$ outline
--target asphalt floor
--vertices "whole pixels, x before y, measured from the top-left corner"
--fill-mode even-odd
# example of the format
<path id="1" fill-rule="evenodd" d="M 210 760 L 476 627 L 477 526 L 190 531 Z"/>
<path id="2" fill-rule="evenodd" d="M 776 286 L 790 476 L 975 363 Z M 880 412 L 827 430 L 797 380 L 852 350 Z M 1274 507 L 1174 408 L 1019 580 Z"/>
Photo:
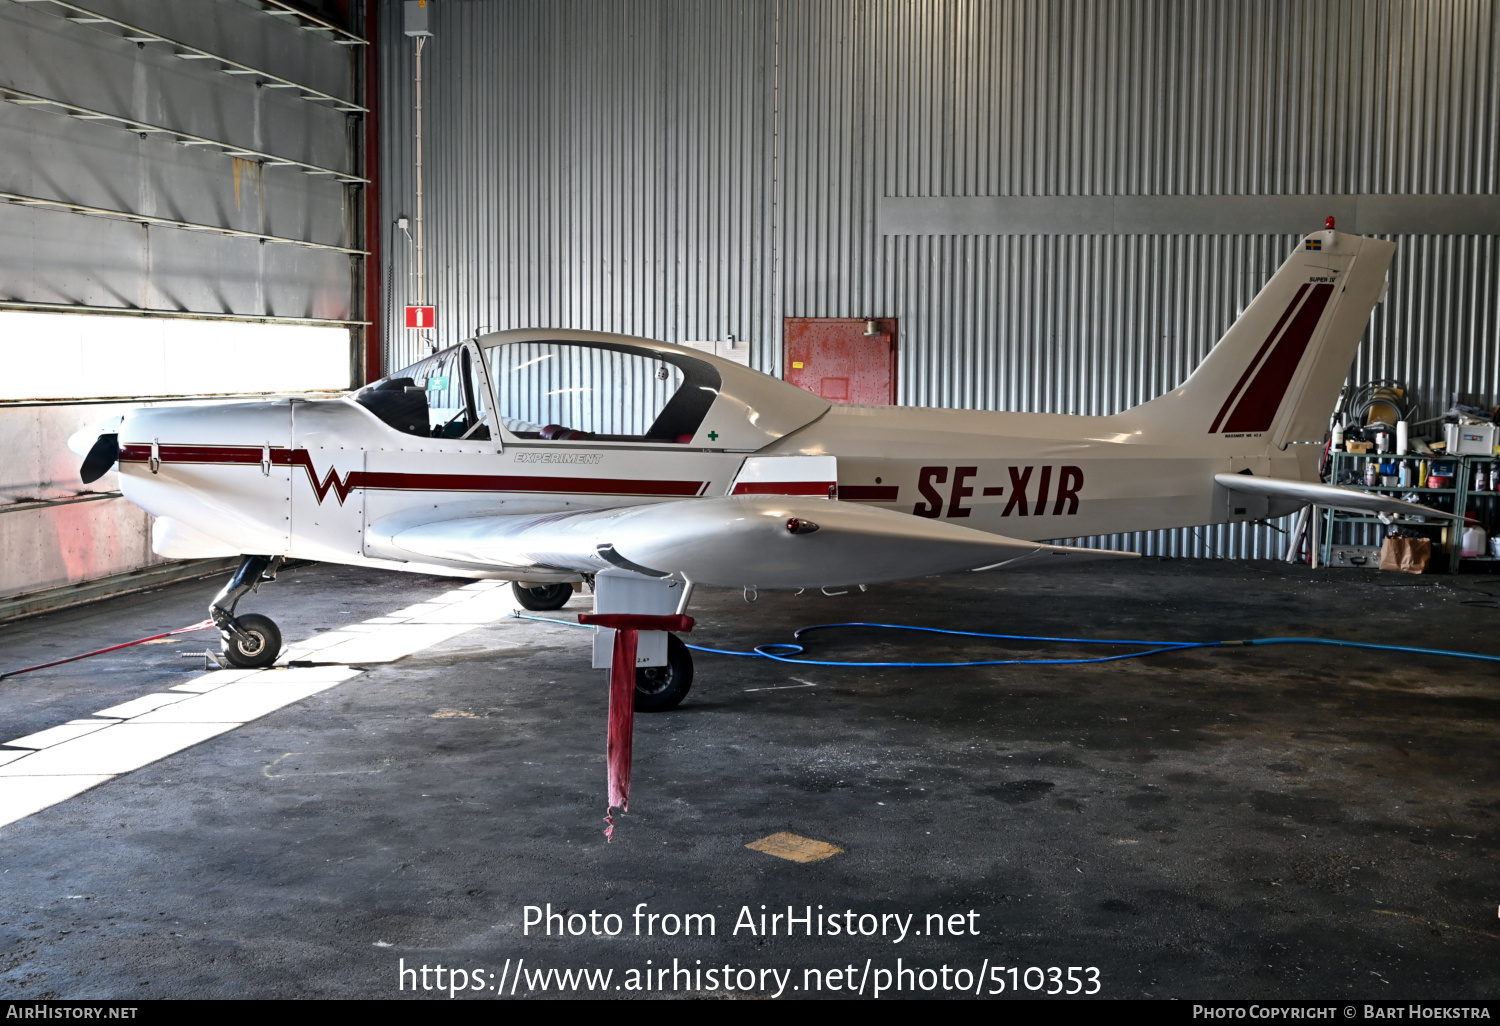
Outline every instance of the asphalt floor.
<path id="1" fill-rule="evenodd" d="M 1119 663 L 930 669 L 823 667 L 697 654 L 694 689 L 677 711 L 637 716 L 631 809 L 603 839 L 606 673 L 590 669 L 588 630 L 505 618 L 359 677 L 0 828 L 0 994 L 7 998 L 420 997 L 467 999 L 567 996 L 864 997 L 1042 997 L 1053 989 L 1119 997 L 1485 998 L 1500 990 L 1500 678 L 1496 664 L 1308 646 L 1192 650 Z M 839 595 L 698 591 L 692 643 L 744 650 L 815 623 L 866 621 L 1024 634 L 1187 641 L 1306 635 L 1500 654 L 1500 579 L 1299 568 L 1273 563 L 1144 559 L 1131 565 L 936 578 Z M 0 723 L 13 739 L 182 683 L 203 672 L 201 633 L 0 681 Z M 201 621 L 218 581 L 195 581 L 0 625 L 0 672 Z M 315 565 L 289 570 L 240 607 L 273 616 L 289 641 L 385 613 L 455 587 L 449 579 Z M 1094 655 L 1076 646 L 984 643 L 859 629 L 809 638 L 809 657 L 890 661 Z M 746 846 L 783 832 L 839 849 L 819 861 L 797 862 Z M 588 611 L 586 594 L 555 617 Z"/>

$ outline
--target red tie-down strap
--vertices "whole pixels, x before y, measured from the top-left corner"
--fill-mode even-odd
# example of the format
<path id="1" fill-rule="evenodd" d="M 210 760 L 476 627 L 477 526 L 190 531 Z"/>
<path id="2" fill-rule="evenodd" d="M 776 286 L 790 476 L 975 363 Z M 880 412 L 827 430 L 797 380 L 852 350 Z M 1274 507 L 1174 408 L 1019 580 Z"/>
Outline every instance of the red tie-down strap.
<path id="1" fill-rule="evenodd" d="M 638 631 L 643 630 L 689 633 L 695 624 L 691 616 L 679 615 L 621 614 L 579 614 L 578 623 L 615 629 L 610 676 L 607 753 L 608 795 L 606 838 L 612 842 L 614 806 L 627 812 L 631 776 L 634 699 Z"/>

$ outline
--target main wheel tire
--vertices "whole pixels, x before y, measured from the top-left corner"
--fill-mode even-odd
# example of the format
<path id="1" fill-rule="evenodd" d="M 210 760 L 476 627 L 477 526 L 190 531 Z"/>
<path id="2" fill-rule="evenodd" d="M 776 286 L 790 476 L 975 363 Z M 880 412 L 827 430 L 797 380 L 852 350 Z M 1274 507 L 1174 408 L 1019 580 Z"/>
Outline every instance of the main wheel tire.
<path id="1" fill-rule="evenodd" d="M 222 651 L 226 659 L 231 665 L 242 668 L 261 668 L 272 665 L 283 647 L 279 627 L 270 618 L 257 614 L 246 614 L 235 618 L 235 625 L 250 638 L 246 640 L 232 634 L 222 640 Z"/>
<path id="2" fill-rule="evenodd" d="M 517 602 L 524 608 L 533 611 L 550 611 L 561 609 L 573 596 L 573 586 L 568 583 L 536 585 L 527 585 L 520 582 L 513 582 L 512 589 Z"/>
<path id="3" fill-rule="evenodd" d="M 669 634 L 667 645 L 667 666 L 637 668 L 634 708 L 638 712 L 656 712 L 670 710 L 680 704 L 691 688 L 693 677 L 693 663 L 690 650 L 675 634 Z"/>

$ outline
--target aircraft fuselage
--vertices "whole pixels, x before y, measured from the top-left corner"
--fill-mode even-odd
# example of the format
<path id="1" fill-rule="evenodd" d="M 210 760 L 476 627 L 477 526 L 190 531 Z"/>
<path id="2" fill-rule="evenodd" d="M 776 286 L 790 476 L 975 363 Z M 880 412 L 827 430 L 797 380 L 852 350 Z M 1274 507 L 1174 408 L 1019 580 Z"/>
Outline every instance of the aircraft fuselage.
<path id="1" fill-rule="evenodd" d="M 458 561 L 415 562 L 389 540 L 402 529 L 451 517 L 555 513 L 724 496 L 750 453 L 675 445 L 421 438 L 398 432 L 349 399 L 153 409 L 135 412 L 121 440 L 121 487 L 129 499 L 160 518 L 158 550 L 184 555 L 258 551 L 300 558 L 467 576 L 518 576 Z M 1203 444 L 1177 446 L 1132 427 L 1128 416 L 1090 417 L 912 408 L 835 406 L 812 422 L 755 454 L 836 457 L 836 498 L 1021 539 L 1057 539 L 1249 520 L 1286 512 L 1229 496 L 1213 484 L 1213 474 L 1245 470 L 1288 477 L 1303 476 L 1299 461 L 1317 455 L 1314 446 L 1294 446 L 1274 457 L 1237 456 L 1226 442 L 1223 455 L 1205 455 Z"/>

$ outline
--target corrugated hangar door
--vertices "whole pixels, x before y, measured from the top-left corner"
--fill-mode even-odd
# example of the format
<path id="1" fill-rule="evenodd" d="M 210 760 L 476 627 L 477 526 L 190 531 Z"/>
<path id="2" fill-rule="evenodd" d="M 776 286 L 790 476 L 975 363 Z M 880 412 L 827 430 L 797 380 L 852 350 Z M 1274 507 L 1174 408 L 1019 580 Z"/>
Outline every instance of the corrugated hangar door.
<path id="1" fill-rule="evenodd" d="M 63 443 L 72 432 L 143 403 L 346 388 L 358 377 L 365 309 L 366 59 L 362 3 L 337 0 L 239 2 L 235 0 L 31 0 L 0 4 L 0 366 L 0 447 L 23 457 L 0 464 L 0 598 L 140 568 L 150 562 L 149 517 L 112 494 L 114 474 L 85 487 Z"/>
<path id="2" fill-rule="evenodd" d="M 784 372 L 786 381 L 833 402 L 870 405 L 892 405 L 896 403 L 898 322 L 893 318 L 855 319 L 849 318 L 786 318 L 784 330 Z"/>
<path id="3" fill-rule="evenodd" d="M 195 315 L 210 320 L 301 321 L 347 328 L 356 320 L 355 287 L 362 242 L 356 208 L 361 175 L 358 132 L 362 39 L 342 29 L 280 6 L 209 0 L 36 0 L 0 6 L 0 204 L 0 307 L 36 311 Z"/>

